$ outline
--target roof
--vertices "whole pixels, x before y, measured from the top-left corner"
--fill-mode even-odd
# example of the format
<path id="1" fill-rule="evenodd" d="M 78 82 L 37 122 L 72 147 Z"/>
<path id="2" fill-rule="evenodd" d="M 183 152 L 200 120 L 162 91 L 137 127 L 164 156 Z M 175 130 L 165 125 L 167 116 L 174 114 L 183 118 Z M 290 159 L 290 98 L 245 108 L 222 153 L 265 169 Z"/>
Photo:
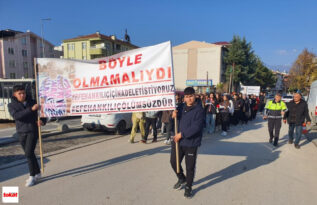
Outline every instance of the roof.
<path id="1" fill-rule="evenodd" d="M 198 48 L 205 48 L 216 47 L 229 45 L 231 44 L 225 41 L 220 42 L 210 43 L 203 41 L 197 41 L 193 40 L 188 42 L 172 47 L 174 48 L 172 49 L 181 49 Z"/>
<path id="2" fill-rule="evenodd" d="M 25 35 L 29 35 L 39 39 L 41 39 L 43 38 L 34 33 L 28 30 L 27 32 L 24 32 L 8 29 L 5 30 L 0 30 L 0 38 L 5 38 L 16 37 L 18 38 Z M 55 46 L 52 43 L 45 39 L 43 39 L 44 41 L 52 46 Z"/>
<path id="3" fill-rule="evenodd" d="M 219 42 L 215 42 L 212 44 L 219 45 L 230 45 L 230 43 L 225 41 L 221 41 Z"/>
<path id="4" fill-rule="evenodd" d="M 193 40 L 194 41 L 190 41 L 179 45 L 173 47 L 173 49 L 181 49 L 196 48 L 204 48 L 215 47 L 216 45 L 210 43 L 197 41 Z"/>
<path id="5" fill-rule="evenodd" d="M 0 30 L 0 38 L 9 37 L 15 36 L 17 34 L 22 33 L 24 32 L 12 30 L 11 29 L 7 29 L 5 30 Z"/>
<path id="6" fill-rule="evenodd" d="M 92 34 L 80 36 L 73 38 L 63 40 L 63 42 L 69 42 L 83 40 L 83 39 L 98 38 L 107 40 L 115 42 L 129 46 L 136 48 L 138 48 L 138 46 L 132 44 L 126 41 L 121 40 L 117 39 L 113 40 L 110 36 L 108 36 L 98 33 L 94 33 Z"/>

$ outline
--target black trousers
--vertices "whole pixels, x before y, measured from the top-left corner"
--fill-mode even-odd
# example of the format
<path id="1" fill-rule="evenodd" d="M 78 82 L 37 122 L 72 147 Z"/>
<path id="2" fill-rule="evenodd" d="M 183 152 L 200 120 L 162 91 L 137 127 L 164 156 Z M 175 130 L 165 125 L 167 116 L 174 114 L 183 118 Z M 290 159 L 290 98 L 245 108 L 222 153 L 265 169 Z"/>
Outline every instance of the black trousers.
<path id="1" fill-rule="evenodd" d="M 172 141 L 172 145 L 170 161 L 172 167 L 178 178 L 179 179 L 183 180 L 186 179 L 187 185 L 187 186 L 192 187 L 193 182 L 195 173 L 196 161 L 197 157 L 197 153 L 198 147 L 187 147 L 179 146 L 179 154 L 180 168 L 180 172 L 181 173 L 177 174 L 176 161 L 176 146 L 174 141 Z M 185 156 L 186 172 L 186 176 L 184 175 L 182 166 L 181 165 L 182 161 Z"/>
<path id="2" fill-rule="evenodd" d="M 168 123 L 164 123 L 166 128 L 166 131 L 167 135 L 166 140 L 170 140 L 172 133 L 174 134 L 174 120 L 170 120 Z"/>
<path id="3" fill-rule="evenodd" d="M 247 112 L 241 112 L 241 121 L 246 124 L 247 124 L 249 117 L 248 119 Z"/>
<path id="4" fill-rule="evenodd" d="M 240 110 L 234 110 L 233 117 L 233 124 L 236 125 L 239 123 L 240 118 L 241 114 Z"/>
<path id="5" fill-rule="evenodd" d="M 282 123 L 282 119 L 280 118 L 268 118 L 268 128 L 270 136 L 270 139 L 273 139 L 273 137 L 275 142 L 276 140 L 276 144 L 279 138 L 280 130 Z M 272 132 L 276 131 L 275 132 L 275 133 Z"/>
<path id="6" fill-rule="evenodd" d="M 221 115 L 221 119 L 222 131 L 227 131 L 229 127 L 230 123 L 230 113 L 226 112 L 222 112 L 220 113 Z"/>
<path id="7" fill-rule="evenodd" d="M 144 140 L 146 141 L 148 137 L 150 128 L 150 126 L 152 126 L 153 132 L 153 139 L 157 139 L 157 129 L 156 125 L 157 121 L 157 118 L 147 118 L 146 116 L 145 121 L 146 119 L 145 128 L 145 135 Z"/>
<path id="8" fill-rule="evenodd" d="M 20 143 L 25 153 L 26 158 L 27 158 L 30 175 L 31 176 L 35 176 L 35 175 L 40 173 L 40 169 L 35 155 L 34 150 L 35 150 L 38 138 L 38 135 L 36 131 L 34 132 L 36 133 L 31 132 L 27 133 L 18 133 Z"/>

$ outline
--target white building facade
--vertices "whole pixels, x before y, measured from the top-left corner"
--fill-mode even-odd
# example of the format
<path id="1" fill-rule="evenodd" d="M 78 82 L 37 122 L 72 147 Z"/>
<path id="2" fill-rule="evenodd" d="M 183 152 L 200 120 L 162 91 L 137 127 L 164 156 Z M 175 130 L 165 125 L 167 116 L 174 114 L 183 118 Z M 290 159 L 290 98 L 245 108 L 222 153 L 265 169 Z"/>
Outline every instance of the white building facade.
<path id="1" fill-rule="evenodd" d="M 175 81 L 175 85 L 176 89 L 180 91 L 189 86 L 193 86 L 197 88 L 201 92 L 205 92 L 207 87 L 207 79 L 209 83 L 208 87 L 215 86 L 220 83 L 224 81 L 224 77 L 225 67 L 223 60 L 223 56 L 226 48 L 229 44 L 228 43 L 222 44 L 214 44 L 203 42 L 195 41 L 192 41 L 173 47 L 173 60 Z M 212 85 L 210 84 L 210 80 L 212 81 Z M 195 83 L 198 83 L 196 87 Z"/>

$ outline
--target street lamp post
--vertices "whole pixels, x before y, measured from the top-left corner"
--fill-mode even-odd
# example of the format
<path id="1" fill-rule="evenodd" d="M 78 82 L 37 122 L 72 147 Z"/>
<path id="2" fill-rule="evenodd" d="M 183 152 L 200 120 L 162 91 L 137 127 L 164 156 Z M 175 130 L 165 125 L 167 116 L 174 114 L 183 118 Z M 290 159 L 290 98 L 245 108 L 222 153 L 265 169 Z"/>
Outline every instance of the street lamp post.
<path id="1" fill-rule="evenodd" d="M 44 43 L 44 34 L 42 33 L 44 33 L 43 29 L 44 31 L 44 26 L 43 21 L 49 21 L 52 19 L 50 18 L 44 18 L 46 19 L 41 19 L 41 36 L 42 40 L 41 38 L 42 44 L 42 50 L 43 56 L 41 57 L 45 57 L 45 49 L 44 46 L 45 48 Z"/>

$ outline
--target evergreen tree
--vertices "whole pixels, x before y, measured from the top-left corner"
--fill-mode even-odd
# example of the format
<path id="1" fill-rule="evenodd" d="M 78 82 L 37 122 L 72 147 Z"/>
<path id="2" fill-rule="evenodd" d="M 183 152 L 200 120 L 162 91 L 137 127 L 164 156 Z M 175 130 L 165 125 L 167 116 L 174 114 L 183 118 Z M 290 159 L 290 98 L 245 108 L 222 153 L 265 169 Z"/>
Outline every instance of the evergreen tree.
<path id="1" fill-rule="evenodd" d="M 231 42 L 231 46 L 229 47 L 227 52 L 224 57 L 224 61 L 227 67 L 226 72 L 226 80 L 230 82 L 230 78 L 233 78 L 233 90 L 238 91 L 239 85 L 241 83 L 245 85 L 261 86 L 262 89 L 266 89 L 268 87 L 273 87 L 275 83 L 275 78 L 271 70 L 268 69 L 255 54 L 252 48 L 252 44 L 249 42 L 247 42 L 245 38 L 241 38 L 238 36 L 234 36 Z"/>

